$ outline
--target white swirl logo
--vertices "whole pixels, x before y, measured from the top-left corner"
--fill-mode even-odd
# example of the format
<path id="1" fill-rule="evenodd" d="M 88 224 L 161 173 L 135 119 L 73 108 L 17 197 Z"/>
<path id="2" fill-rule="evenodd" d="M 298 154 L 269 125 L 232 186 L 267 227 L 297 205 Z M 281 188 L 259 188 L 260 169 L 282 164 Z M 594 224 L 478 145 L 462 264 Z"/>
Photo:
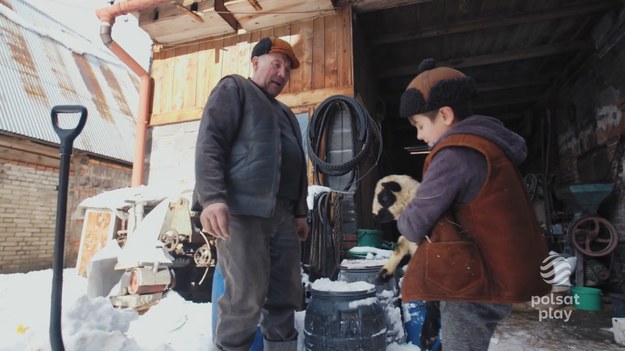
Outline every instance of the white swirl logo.
<path id="1" fill-rule="evenodd" d="M 572 268 L 570 264 L 567 259 L 561 256 L 551 255 L 543 260 L 540 268 L 541 272 L 541 276 L 545 282 L 549 284 L 562 285 L 568 285 L 570 276 L 572 272 Z"/>

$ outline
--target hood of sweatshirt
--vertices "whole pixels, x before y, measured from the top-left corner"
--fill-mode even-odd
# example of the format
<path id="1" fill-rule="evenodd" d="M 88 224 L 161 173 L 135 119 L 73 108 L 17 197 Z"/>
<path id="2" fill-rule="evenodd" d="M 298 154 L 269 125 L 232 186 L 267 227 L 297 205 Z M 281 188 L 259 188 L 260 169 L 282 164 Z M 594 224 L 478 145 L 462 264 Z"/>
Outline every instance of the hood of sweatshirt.
<path id="1" fill-rule="evenodd" d="M 524 161 L 527 155 L 527 149 L 525 140 L 518 134 L 505 127 L 501 121 L 492 117 L 477 115 L 473 115 L 461 121 L 448 131 L 442 135 L 439 140 L 443 140 L 446 136 L 456 134 L 471 134 L 483 137 L 493 142 L 501 148 L 515 165 L 517 165 Z"/>

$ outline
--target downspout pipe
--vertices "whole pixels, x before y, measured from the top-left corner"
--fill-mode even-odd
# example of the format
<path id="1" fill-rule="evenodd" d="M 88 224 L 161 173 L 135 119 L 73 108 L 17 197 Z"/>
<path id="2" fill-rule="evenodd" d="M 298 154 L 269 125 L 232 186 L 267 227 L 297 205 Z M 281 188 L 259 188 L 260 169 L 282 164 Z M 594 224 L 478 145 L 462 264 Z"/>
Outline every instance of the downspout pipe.
<path id="1" fill-rule="evenodd" d="M 135 149 L 133 162 L 131 186 L 136 187 L 143 184 L 145 163 L 146 144 L 147 136 L 147 128 L 149 117 L 149 108 L 151 93 L 151 79 L 145 69 L 139 64 L 120 46 L 112 38 L 112 28 L 116 17 L 130 13 L 140 11 L 147 8 L 154 7 L 172 0 L 129 0 L 117 3 L 110 6 L 96 10 L 96 15 L 101 22 L 100 31 L 100 36 L 103 43 L 108 48 L 130 69 L 140 78 L 139 95 L 139 100 L 138 115 L 136 121 Z"/>

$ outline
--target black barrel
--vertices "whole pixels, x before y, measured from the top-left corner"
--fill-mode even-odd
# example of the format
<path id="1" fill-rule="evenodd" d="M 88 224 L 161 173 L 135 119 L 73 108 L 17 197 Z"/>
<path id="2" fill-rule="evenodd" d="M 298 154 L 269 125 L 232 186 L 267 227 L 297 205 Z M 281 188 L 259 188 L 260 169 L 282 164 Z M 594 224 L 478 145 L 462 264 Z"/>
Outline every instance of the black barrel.
<path id="1" fill-rule="evenodd" d="M 311 290 L 311 297 L 306 311 L 304 331 L 305 339 L 305 351 L 378 351 L 386 349 L 386 341 L 387 327 L 385 313 L 377 298 L 375 290 L 372 286 L 369 290 L 347 291 L 335 291 Z"/>
<path id="2" fill-rule="evenodd" d="M 338 277 L 338 281 L 351 282 L 363 281 L 375 285 L 376 295 L 385 315 L 387 324 L 387 343 L 391 343 L 395 342 L 400 343 L 405 341 L 405 334 L 402 328 L 394 322 L 391 316 L 396 315 L 401 315 L 401 310 L 399 307 L 399 299 L 397 282 L 393 275 L 387 282 L 378 282 L 376 278 L 383 265 L 378 265 L 370 260 L 344 260 L 341 265 Z"/>

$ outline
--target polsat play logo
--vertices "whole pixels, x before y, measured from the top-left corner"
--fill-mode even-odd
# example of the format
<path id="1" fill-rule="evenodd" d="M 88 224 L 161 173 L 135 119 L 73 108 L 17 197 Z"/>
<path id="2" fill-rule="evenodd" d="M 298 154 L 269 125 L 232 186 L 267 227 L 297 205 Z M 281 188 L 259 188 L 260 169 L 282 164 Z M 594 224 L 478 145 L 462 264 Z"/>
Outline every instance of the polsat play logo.
<path id="1" fill-rule="evenodd" d="M 556 285 L 570 285 L 569 280 L 572 270 L 571 265 L 567 259 L 561 256 L 557 255 L 550 255 L 542 261 L 540 268 L 542 278 L 546 283 Z"/>

